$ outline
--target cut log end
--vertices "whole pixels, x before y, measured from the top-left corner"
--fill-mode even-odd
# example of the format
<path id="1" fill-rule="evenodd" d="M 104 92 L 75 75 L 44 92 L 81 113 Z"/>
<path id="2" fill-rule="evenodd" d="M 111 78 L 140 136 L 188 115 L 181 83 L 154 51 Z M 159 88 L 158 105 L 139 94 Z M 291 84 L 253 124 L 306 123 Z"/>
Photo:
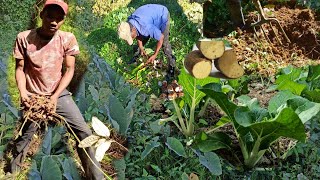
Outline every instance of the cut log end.
<path id="1" fill-rule="evenodd" d="M 185 60 L 184 63 L 186 70 L 193 76 L 198 79 L 202 79 L 208 77 L 211 71 L 212 67 L 212 62 L 204 57 L 200 51 L 198 50 L 190 52 L 188 55 L 187 55 Z"/>
<path id="2" fill-rule="evenodd" d="M 226 50 L 222 56 L 217 60 L 214 63 L 217 69 L 228 78 L 237 78 L 241 77 L 244 73 L 244 69 L 239 65 L 236 55 L 231 48 L 230 50 Z"/>
<path id="3" fill-rule="evenodd" d="M 213 60 L 222 56 L 225 50 L 225 46 L 223 41 L 218 40 L 204 39 L 200 39 L 196 44 L 196 45 L 203 55 L 208 59 Z"/>

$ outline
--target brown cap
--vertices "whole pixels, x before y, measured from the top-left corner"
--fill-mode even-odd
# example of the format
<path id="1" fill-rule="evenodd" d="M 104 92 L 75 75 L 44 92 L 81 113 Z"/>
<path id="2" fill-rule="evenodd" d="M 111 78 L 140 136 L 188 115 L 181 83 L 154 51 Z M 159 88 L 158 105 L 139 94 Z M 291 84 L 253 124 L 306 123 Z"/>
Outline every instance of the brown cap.
<path id="1" fill-rule="evenodd" d="M 45 3 L 43 8 L 47 7 L 49 5 L 56 5 L 60 6 L 63 10 L 65 14 L 66 15 L 68 11 L 68 4 L 66 3 L 62 0 L 47 0 Z"/>

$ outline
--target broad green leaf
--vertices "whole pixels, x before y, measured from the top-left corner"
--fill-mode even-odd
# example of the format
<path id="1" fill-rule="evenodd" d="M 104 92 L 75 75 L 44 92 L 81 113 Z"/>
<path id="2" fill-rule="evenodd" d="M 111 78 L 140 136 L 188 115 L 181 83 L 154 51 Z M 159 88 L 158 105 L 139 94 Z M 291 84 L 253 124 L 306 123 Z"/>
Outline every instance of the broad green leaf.
<path id="1" fill-rule="evenodd" d="M 173 150 L 177 155 L 181 156 L 186 157 L 186 153 L 184 147 L 181 142 L 177 139 L 172 137 L 168 137 L 167 140 L 166 145 L 167 145 L 169 149 Z"/>
<path id="2" fill-rule="evenodd" d="M 160 132 L 160 131 L 163 126 L 161 125 L 159 125 L 160 120 L 155 120 L 157 121 L 150 122 L 150 127 L 154 134 L 156 134 Z"/>
<path id="3" fill-rule="evenodd" d="M 235 116 L 236 122 L 240 125 L 244 127 L 248 127 L 249 126 L 256 121 L 253 118 L 251 115 L 251 112 L 248 107 L 240 107 L 238 108 L 237 108 L 235 112 Z"/>
<path id="4" fill-rule="evenodd" d="M 68 180 L 74 180 L 81 179 L 80 174 L 79 176 L 79 172 L 77 168 L 73 159 L 73 158 L 69 157 L 71 158 L 66 158 L 62 163 L 61 161 L 62 166 L 64 173 L 63 171 L 63 176 Z"/>
<path id="5" fill-rule="evenodd" d="M 318 89 L 314 90 L 307 90 L 303 91 L 302 96 L 313 102 L 320 103 L 320 90 Z"/>
<path id="6" fill-rule="evenodd" d="M 146 146 L 144 151 L 142 152 L 141 157 L 143 159 L 151 152 L 152 152 L 153 149 L 161 145 L 160 144 L 159 141 L 158 143 L 159 137 L 158 136 L 154 137 L 151 141 L 150 140 Z"/>
<path id="7" fill-rule="evenodd" d="M 51 149 L 52 145 L 51 147 L 52 143 L 51 144 L 52 140 L 52 129 L 53 128 L 49 127 L 46 135 L 43 141 L 42 146 L 42 150 L 44 154 L 49 155 L 51 154 Z"/>
<path id="8" fill-rule="evenodd" d="M 240 107 L 236 109 L 235 113 L 235 117 L 238 124 L 245 127 L 249 126 L 253 123 L 259 122 L 263 120 L 264 119 L 269 118 L 269 114 L 267 110 L 259 107 L 260 108 L 256 107 L 254 108 L 256 109 L 252 109 L 252 110 L 247 107 Z"/>
<path id="9" fill-rule="evenodd" d="M 248 106 L 248 108 L 252 110 L 253 109 L 261 108 L 260 107 L 259 103 L 257 99 L 258 98 L 254 98 L 252 100 L 249 96 L 245 95 L 240 95 L 242 96 L 237 97 L 237 99 L 241 105 Z"/>
<path id="10" fill-rule="evenodd" d="M 299 97 L 297 98 L 296 98 L 288 100 L 287 105 L 288 103 L 288 107 L 290 107 L 294 110 L 296 114 L 298 114 L 303 124 L 308 121 L 314 118 L 319 119 L 320 117 L 320 104 L 318 103 L 311 102 L 308 100 L 304 98 Z"/>
<path id="11" fill-rule="evenodd" d="M 282 69 L 281 72 L 282 74 L 277 78 L 276 83 L 279 84 L 283 81 L 286 80 L 297 81 L 301 79 L 306 77 L 308 75 L 303 73 L 303 69 L 299 68 L 294 68 L 293 66 L 289 66 L 287 67 Z"/>
<path id="12" fill-rule="evenodd" d="M 283 106 L 286 102 L 287 100 L 297 97 L 299 97 L 293 94 L 289 91 L 280 91 L 280 92 L 275 95 L 275 96 L 270 99 L 268 109 L 269 113 L 273 114 L 277 114 L 276 113 L 279 107 Z"/>
<path id="13" fill-rule="evenodd" d="M 109 98 L 109 101 L 106 107 L 108 111 L 108 116 L 112 121 L 114 128 L 118 130 L 120 134 L 125 134 L 130 124 L 131 120 L 129 117 L 129 115 L 126 111 L 122 104 L 115 96 L 111 95 Z M 118 124 L 118 128 L 117 126 Z M 114 123 L 115 122 L 117 123 Z"/>
<path id="14" fill-rule="evenodd" d="M 30 169 L 28 173 L 28 179 L 31 180 L 41 180 L 41 175 L 37 168 L 37 164 L 35 160 L 32 160 L 31 168 Z"/>
<path id="15" fill-rule="evenodd" d="M 281 84 L 280 82 L 277 88 L 279 90 L 288 90 L 292 92 L 292 93 L 297 95 L 301 95 L 302 91 L 308 86 L 304 84 L 300 84 L 291 80 L 287 79 L 286 79 L 282 81 L 281 80 Z"/>
<path id="16" fill-rule="evenodd" d="M 243 127 L 238 128 L 237 131 L 242 137 L 244 136 L 249 132 L 256 137 L 256 135 L 261 135 L 262 140 L 260 148 L 260 150 L 266 149 L 276 140 L 280 137 L 287 137 L 296 139 L 300 141 L 305 141 L 306 136 L 304 126 L 298 115 L 295 113 L 293 109 L 289 108 L 284 108 L 279 114 L 278 116 L 271 120 L 263 121 L 264 122 L 255 123 L 250 126 L 246 128 L 241 128 Z M 239 118 L 241 117 L 237 117 L 237 119 Z"/>
<path id="17" fill-rule="evenodd" d="M 57 163 L 51 156 L 44 156 L 42 159 L 40 171 L 41 173 L 41 178 L 44 180 L 62 180 L 62 174 L 58 164 Z"/>
<path id="18" fill-rule="evenodd" d="M 226 134 L 222 132 L 216 132 L 216 133 L 209 135 L 206 139 L 202 140 L 201 139 L 196 142 L 196 144 L 195 148 L 197 148 L 201 151 L 204 152 L 208 152 L 220 149 L 227 148 L 225 149 L 230 149 L 231 143 L 231 138 Z"/>
<path id="19" fill-rule="evenodd" d="M 95 88 L 94 86 L 90 85 L 89 85 L 88 89 L 90 92 L 94 101 L 97 102 L 99 101 L 99 93 Z"/>
<path id="20" fill-rule="evenodd" d="M 116 170 L 117 174 L 117 178 L 120 180 L 124 180 L 125 178 L 126 163 L 124 159 L 114 159 L 112 162 L 113 165 Z"/>
<path id="21" fill-rule="evenodd" d="M 236 122 L 234 117 L 234 113 L 237 107 L 236 105 L 229 101 L 227 95 L 221 92 L 217 92 L 213 90 L 209 89 L 205 89 L 201 88 L 203 89 L 199 89 L 203 92 L 208 96 L 213 99 L 226 114 L 234 123 Z"/>
<path id="22" fill-rule="evenodd" d="M 212 174 L 217 176 L 222 174 L 222 169 L 219 157 L 213 152 L 207 152 L 203 154 L 205 155 L 199 155 L 199 160 L 201 164 L 205 166 L 205 167 L 209 169 L 209 170 Z"/>
<path id="23" fill-rule="evenodd" d="M 180 180 L 189 180 L 189 176 L 184 172 L 181 177 Z"/>
<path id="24" fill-rule="evenodd" d="M 315 65 L 317 66 L 309 66 L 309 70 L 308 74 L 307 81 L 311 82 L 312 81 L 319 81 L 320 75 L 320 65 Z"/>
<path id="25" fill-rule="evenodd" d="M 189 107 L 196 106 L 201 100 L 205 95 L 205 94 L 197 89 L 197 86 L 203 86 L 210 83 L 219 83 L 220 80 L 217 78 L 209 77 L 202 79 L 197 79 L 192 76 L 189 74 L 183 69 L 180 74 L 179 77 L 179 83 L 183 86 L 184 90 L 184 94 L 183 98 L 185 101 L 189 106 Z M 194 102 L 194 104 L 191 103 Z"/>

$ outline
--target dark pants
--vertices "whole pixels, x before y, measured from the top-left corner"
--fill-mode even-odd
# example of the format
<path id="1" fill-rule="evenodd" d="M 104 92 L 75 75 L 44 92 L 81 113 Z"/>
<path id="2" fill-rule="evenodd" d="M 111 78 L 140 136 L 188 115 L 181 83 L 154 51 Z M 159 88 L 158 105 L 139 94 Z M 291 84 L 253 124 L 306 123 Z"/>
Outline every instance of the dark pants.
<path id="1" fill-rule="evenodd" d="M 164 37 L 163 46 L 162 44 L 162 49 L 168 61 L 168 69 L 172 68 L 170 67 L 175 67 L 176 61 L 172 53 L 172 49 L 169 41 L 170 27 L 170 16 L 168 16 L 168 20 L 165 31 L 163 33 Z M 134 57 L 136 58 L 140 56 L 140 50 L 138 46 L 133 46 Z M 150 37 L 145 37 L 147 38 L 143 38 L 142 42 L 143 44 L 143 46 L 147 43 Z"/>
<path id="2" fill-rule="evenodd" d="M 73 100 L 71 94 L 66 90 L 64 90 L 58 99 L 56 113 L 63 116 L 77 136 L 81 140 L 92 134 L 92 133 L 88 126 L 84 120 L 80 111 Z M 29 149 L 30 143 L 34 134 L 35 134 L 38 128 L 34 123 L 30 123 L 25 125 L 24 131 L 22 136 L 17 139 L 16 150 L 18 154 L 11 163 L 11 171 L 14 172 L 19 170 L 19 164 L 23 163 Z M 87 156 L 82 148 L 78 148 L 78 141 L 77 143 L 77 151 L 81 161 L 86 174 L 86 179 L 91 180 L 99 180 L 103 179 L 103 174 L 95 167 Z M 95 158 L 94 154 L 94 150 L 91 146 L 90 148 L 86 148 L 86 150 L 93 161 L 100 167 L 100 165 Z"/>

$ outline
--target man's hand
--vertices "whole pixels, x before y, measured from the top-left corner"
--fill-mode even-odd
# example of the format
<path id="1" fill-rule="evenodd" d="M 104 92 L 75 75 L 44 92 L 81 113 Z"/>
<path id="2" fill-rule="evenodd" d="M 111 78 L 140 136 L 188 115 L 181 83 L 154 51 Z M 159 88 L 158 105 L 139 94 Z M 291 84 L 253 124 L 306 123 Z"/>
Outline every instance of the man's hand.
<path id="1" fill-rule="evenodd" d="M 147 55 L 144 49 L 140 49 L 140 55 L 144 57 L 144 56 L 148 56 Z"/>
<path id="2" fill-rule="evenodd" d="M 52 103 L 54 108 L 54 113 L 56 110 L 57 103 L 58 99 L 58 96 L 54 94 L 50 97 L 51 103 Z"/>
<path id="3" fill-rule="evenodd" d="M 20 94 L 21 100 L 21 101 L 26 107 L 30 107 L 30 104 L 28 102 L 30 99 L 28 95 L 26 94 L 28 93 L 22 93 Z"/>
<path id="4" fill-rule="evenodd" d="M 158 55 L 154 54 L 147 60 L 146 64 L 151 63 L 152 64 L 156 58 L 157 56 Z"/>

